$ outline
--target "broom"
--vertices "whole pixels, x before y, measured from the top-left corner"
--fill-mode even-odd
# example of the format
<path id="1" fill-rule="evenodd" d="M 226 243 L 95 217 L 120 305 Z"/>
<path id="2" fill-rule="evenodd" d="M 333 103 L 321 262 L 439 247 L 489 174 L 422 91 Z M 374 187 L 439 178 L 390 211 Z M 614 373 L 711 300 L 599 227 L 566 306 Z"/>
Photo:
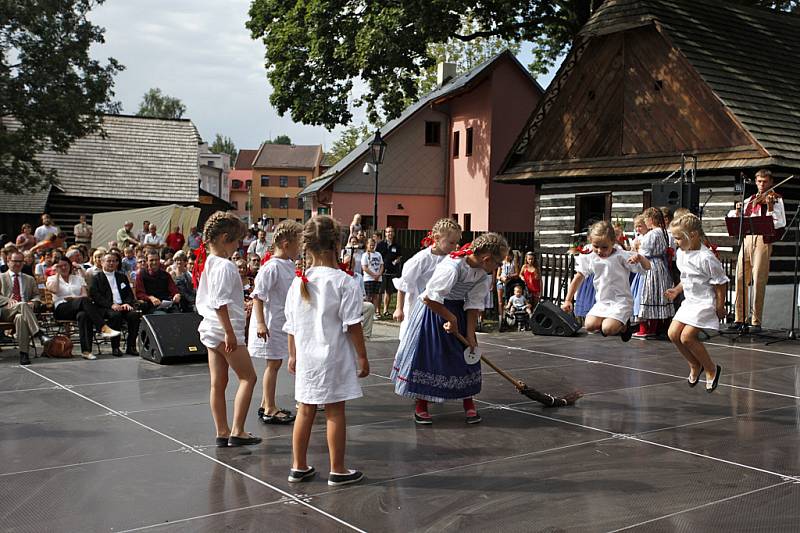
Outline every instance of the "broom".
<path id="1" fill-rule="evenodd" d="M 484 355 L 481 355 L 481 360 L 489 366 L 501 376 L 513 384 L 519 393 L 529 398 L 542 404 L 546 407 L 558 407 L 574 405 L 578 399 L 582 397 L 583 393 L 579 391 L 574 391 L 562 397 L 558 397 L 538 391 L 528 386 L 523 382 L 515 378 L 495 364 Z M 466 347 L 469 347 L 469 342 L 458 332 L 454 332 L 455 337 Z"/>

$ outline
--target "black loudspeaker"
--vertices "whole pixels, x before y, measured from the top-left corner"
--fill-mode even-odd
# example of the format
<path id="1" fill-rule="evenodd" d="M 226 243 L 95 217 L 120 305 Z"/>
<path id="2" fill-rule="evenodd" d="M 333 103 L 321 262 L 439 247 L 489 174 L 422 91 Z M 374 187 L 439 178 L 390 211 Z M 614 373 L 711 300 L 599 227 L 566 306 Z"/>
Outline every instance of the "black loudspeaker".
<path id="1" fill-rule="evenodd" d="M 138 350 L 142 358 L 161 364 L 203 361 L 208 355 L 206 347 L 201 343 L 198 328 L 203 318 L 198 313 L 173 313 L 171 314 L 159 314 L 143 316 L 137 341 Z"/>
<path id="2" fill-rule="evenodd" d="M 580 329 L 580 326 L 572 315 L 565 313 L 557 306 L 551 302 L 543 300 L 539 302 L 534 310 L 530 323 L 532 333 L 538 335 L 567 337 L 576 335 Z"/>
<path id="3" fill-rule="evenodd" d="M 652 185 L 651 204 L 654 207 L 669 207 L 672 211 L 681 207 L 689 209 L 693 213 L 699 216 L 700 200 L 700 190 L 699 186 L 696 182 L 672 183 L 665 183 L 657 182 Z"/>

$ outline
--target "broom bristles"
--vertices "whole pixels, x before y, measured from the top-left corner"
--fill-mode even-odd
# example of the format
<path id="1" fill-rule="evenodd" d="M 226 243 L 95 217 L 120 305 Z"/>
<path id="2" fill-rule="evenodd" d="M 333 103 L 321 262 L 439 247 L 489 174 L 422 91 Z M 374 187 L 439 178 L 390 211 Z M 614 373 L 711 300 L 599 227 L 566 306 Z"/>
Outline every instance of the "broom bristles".
<path id="1" fill-rule="evenodd" d="M 519 390 L 520 393 L 533 400 L 540 402 L 546 407 L 555 407 L 570 406 L 575 404 L 577 400 L 583 396 L 583 393 L 579 391 L 573 391 L 562 397 L 558 397 L 553 395 L 541 392 L 527 386 L 528 385 L 524 385 Z"/>

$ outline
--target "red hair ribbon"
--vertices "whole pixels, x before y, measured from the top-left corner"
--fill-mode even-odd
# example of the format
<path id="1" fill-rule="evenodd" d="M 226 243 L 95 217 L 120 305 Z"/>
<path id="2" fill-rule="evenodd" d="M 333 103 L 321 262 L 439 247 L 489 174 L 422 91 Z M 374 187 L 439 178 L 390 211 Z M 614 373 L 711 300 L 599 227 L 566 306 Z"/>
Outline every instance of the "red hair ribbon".
<path id="1" fill-rule="evenodd" d="M 580 249 L 580 253 L 586 255 L 584 254 L 588 254 L 592 253 L 592 247 L 587 245 L 581 248 Z"/>
<path id="2" fill-rule="evenodd" d="M 671 260 L 673 260 L 675 256 L 675 250 L 671 247 L 667 247 L 666 249 L 666 253 L 667 257 Z"/>
<path id="3" fill-rule="evenodd" d="M 712 253 L 719 259 L 720 255 L 718 251 L 718 247 L 716 244 L 712 244 L 710 240 L 706 240 L 705 244 L 707 248 L 709 248 Z"/>
<path id="4" fill-rule="evenodd" d="M 432 231 L 429 231 L 426 236 L 422 239 L 420 243 L 422 247 L 422 248 L 426 248 L 434 244 L 434 241 L 432 237 Z"/>
<path id="5" fill-rule="evenodd" d="M 299 277 L 302 281 L 304 283 L 308 283 L 309 281 L 302 270 L 298 269 L 297 269 L 295 273 L 297 277 Z"/>
<path id="6" fill-rule="evenodd" d="M 339 268 L 350 276 L 354 278 L 354 272 L 347 267 L 350 266 L 346 263 L 339 263 Z"/>
<path id="7" fill-rule="evenodd" d="M 195 290 L 199 285 L 200 279 L 204 268 L 207 257 L 207 253 L 204 241 L 201 238 L 198 249 L 196 250 L 195 263 L 192 270 L 192 280 Z"/>
<path id="8" fill-rule="evenodd" d="M 264 256 L 262 259 L 260 264 L 263 266 L 264 264 L 270 260 L 272 256 L 271 255 L 269 252 L 265 252 Z"/>
<path id="9" fill-rule="evenodd" d="M 460 247 L 458 251 L 451 252 L 450 257 L 455 259 L 475 254 L 472 248 L 472 243 L 468 243 Z"/>

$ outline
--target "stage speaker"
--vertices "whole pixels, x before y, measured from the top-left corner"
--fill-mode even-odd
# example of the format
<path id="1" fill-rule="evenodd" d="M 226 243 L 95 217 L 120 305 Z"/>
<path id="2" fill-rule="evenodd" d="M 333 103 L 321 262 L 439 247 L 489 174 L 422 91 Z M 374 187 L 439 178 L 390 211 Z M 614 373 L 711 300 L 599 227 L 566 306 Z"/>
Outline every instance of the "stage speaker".
<path id="1" fill-rule="evenodd" d="M 534 310 L 530 323 L 532 333 L 538 335 L 567 337 L 576 335 L 580 329 L 580 326 L 572 315 L 565 313 L 556 305 L 548 301 L 543 300 L 539 302 Z"/>
<path id="2" fill-rule="evenodd" d="M 652 185 L 651 204 L 654 207 L 669 207 L 672 211 L 681 207 L 686 208 L 696 215 L 699 215 L 700 203 L 700 187 L 696 182 L 672 183 L 665 183 L 657 182 Z"/>
<path id="3" fill-rule="evenodd" d="M 138 350 L 142 358 L 161 364 L 166 364 L 188 362 L 197 362 L 207 359 L 207 348 L 201 343 L 198 328 L 203 317 L 196 313 L 174 313 L 170 314 L 153 314 L 143 316 L 137 341 Z"/>

